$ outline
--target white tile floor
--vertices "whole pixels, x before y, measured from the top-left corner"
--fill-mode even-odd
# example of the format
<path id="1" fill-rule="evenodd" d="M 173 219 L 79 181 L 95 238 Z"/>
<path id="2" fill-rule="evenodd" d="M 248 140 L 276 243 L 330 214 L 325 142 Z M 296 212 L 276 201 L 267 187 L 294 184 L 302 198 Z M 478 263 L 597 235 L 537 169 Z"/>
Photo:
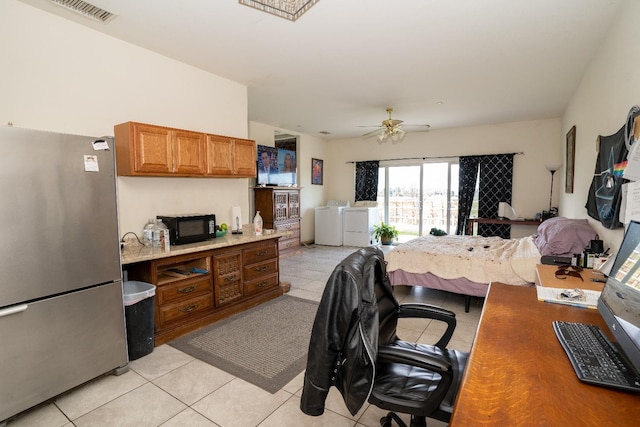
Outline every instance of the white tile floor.
<path id="1" fill-rule="evenodd" d="M 377 427 L 385 412 L 368 404 L 355 416 L 350 415 L 336 389 L 332 388 L 327 400 L 325 413 L 319 417 L 308 417 L 299 410 L 303 372 L 274 395 L 166 345 L 154 349 L 152 353 L 130 363 L 130 371 L 120 376 L 104 376 L 20 415 L 8 422 L 9 427 L 110 426 L 152 427 L 195 426 L 243 427 L 298 426 L 338 426 Z M 299 255 L 281 259 L 281 280 L 291 282 L 290 295 L 319 301 L 326 281 L 337 262 L 357 248 L 309 246 Z M 482 309 L 475 303 L 468 314 L 464 312 L 464 298 L 454 294 L 425 289 L 400 286 L 395 288 L 396 296 L 401 302 L 424 302 L 444 307 L 457 312 L 458 326 L 449 346 L 469 351 Z M 443 329 L 427 320 L 412 320 L 400 319 L 398 334 L 404 339 L 432 344 Z M 429 427 L 447 425 L 437 421 L 428 420 Z"/>

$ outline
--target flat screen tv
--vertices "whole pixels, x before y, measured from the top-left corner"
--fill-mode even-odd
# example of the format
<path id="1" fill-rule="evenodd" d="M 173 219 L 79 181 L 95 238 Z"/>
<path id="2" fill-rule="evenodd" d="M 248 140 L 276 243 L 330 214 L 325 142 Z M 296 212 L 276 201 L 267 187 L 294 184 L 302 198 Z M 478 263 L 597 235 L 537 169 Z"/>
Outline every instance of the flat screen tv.
<path id="1" fill-rule="evenodd" d="M 621 349 L 637 375 L 640 374 L 640 222 L 630 221 L 619 249 L 608 279 L 598 301 L 598 309 Z"/>
<path id="2" fill-rule="evenodd" d="M 257 164 L 257 185 L 282 186 L 296 186 L 296 152 L 291 150 L 260 145 L 257 145 Z"/>

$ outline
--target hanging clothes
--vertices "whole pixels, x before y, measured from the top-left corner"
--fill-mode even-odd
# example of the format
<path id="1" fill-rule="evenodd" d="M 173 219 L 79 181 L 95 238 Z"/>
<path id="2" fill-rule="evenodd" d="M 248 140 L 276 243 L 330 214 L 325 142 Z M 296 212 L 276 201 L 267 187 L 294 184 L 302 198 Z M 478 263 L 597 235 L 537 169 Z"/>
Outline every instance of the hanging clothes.
<path id="1" fill-rule="evenodd" d="M 613 135 L 605 136 L 599 136 L 599 148 L 593 179 L 589 190 L 587 202 L 585 206 L 589 216 L 601 222 L 604 227 L 608 229 L 620 228 L 624 225 L 619 221 L 622 196 L 621 189 L 622 184 L 628 181 L 622 175 L 628 152 L 627 137 L 627 126 L 625 125 Z"/>

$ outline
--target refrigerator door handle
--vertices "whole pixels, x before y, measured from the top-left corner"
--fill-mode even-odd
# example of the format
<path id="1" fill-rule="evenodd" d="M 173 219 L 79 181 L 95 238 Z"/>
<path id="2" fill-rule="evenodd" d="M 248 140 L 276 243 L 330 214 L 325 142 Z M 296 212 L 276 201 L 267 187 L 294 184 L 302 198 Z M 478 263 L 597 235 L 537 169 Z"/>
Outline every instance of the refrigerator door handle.
<path id="1" fill-rule="evenodd" d="M 22 312 L 26 311 L 28 307 L 28 304 L 21 304 L 14 306 L 3 309 L 0 309 L 0 318 L 3 317 Z"/>

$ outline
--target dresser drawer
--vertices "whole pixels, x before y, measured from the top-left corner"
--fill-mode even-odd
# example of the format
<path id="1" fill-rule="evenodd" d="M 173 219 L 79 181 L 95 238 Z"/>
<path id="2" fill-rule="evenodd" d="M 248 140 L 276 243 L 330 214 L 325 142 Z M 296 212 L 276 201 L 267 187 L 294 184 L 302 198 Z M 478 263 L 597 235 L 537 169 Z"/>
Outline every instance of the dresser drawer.
<path id="1" fill-rule="evenodd" d="M 291 239 L 281 240 L 279 244 L 279 249 L 281 252 L 294 247 L 299 247 L 300 243 L 299 239 L 295 238 L 297 239 Z"/>
<path id="2" fill-rule="evenodd" d="M 276 258 L 271 260 L 249 265 L 244 267 L 243 272 L 243 277 L 245 281 L 249 281 L 258 278 L 270 275 L 276 273 L 278 270 L 278 264 Z"/>
<path id="3" fill-rule="evenodd" d="M 198 280 L 184 281 L 170 285 L 158 286 L 156 295 L 157 295 L 158 304 L 162 305 L 186 299 L 190 299 L 207 293 L 211 293 L 213 289 L 211 277 L 208 277 L 204 280 Z"/>
<path id="4" fill-rule="evenodd" d="M 172 304 L 159 307 L 158 320 L 160 325 L 156 325 L 156 329 L 163 327 L 166 323 L 176 321 L 186 317 L 190 317 L 207 311 L 213 307 L 213 293 L 209 293 L 199 297 L 180 302 L 181 303 Z"/>
<path id="5" fill-rule="evenodd" d="M 271 241 L 271 243 L 264 245 L 259 246 L 246 249 L 243 252 L 243 265 L 246 266 L 252 264 L 257 263 L 276 258 L 278 253 L 277 248 L 275 241 Z"/>
<path id="6" fill-rule="evenodd" d="M 244 288 L 245 297 L 254 294 L 259 293 L 272 288 L 279 286 L 278 274 L 273 274 L 273 275 L 256 279 L 249 281 L 245 281 Z"/>
<path id="7" fill-rule="evenodd" d="M 293 231 L 298 230 L 299 232 L 300 226 L 300 221 L 296 219 L 297 220 L 292 220 L 288 221 L 278 222 L 274 225 L 276 230 L 279 231 Z"/>

